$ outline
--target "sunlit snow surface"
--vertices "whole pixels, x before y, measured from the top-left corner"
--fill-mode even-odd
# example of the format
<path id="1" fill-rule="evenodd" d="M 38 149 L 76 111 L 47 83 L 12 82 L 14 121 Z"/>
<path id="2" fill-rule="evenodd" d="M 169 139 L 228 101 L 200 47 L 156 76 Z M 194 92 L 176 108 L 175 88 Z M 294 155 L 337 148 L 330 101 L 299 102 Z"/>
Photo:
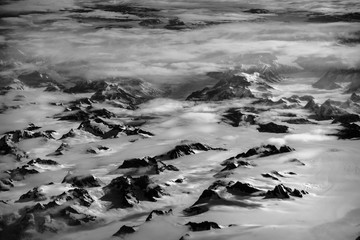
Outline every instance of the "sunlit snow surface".
<path id="1" fill-rule="evenodd" d="M 103 193 L 100 187 L 89 190 L 95 201 L 90 208 L 80 207 L 81 211 L 97 216 L 99 221 L 89 226 L 72 227 L 56 234 L 50 233 L 35 235 L 40 239 L 117 239 L 113 235 L 123 225 L 140 226 L 137 232 L 124 238 L 135 240 L 178 240 L 188 232 L 187 222 L 215 221 L 222 229 L 190 233 L 189 239 L 354 239 L 360 235 L 360 184 L 359 140 L 339 140 L 327 134 L 335 132 L 338 127 L 325 120 L 317 125 L 286 124 L 291 130 L 286 134 L 259 133 L 254 126 L 245 125 L 235 128 L 222 122 L 221 115 L 227 108 L 248 106 L 248 99 L 204 103 L 183 101 L 189 93 L 215 83 L 204 77 L 207 72 L 232 69 L 242 64 L 253 64 L 246 56 L 259 53 L 275 54 L 279 63 L 316 72 L 310 77 L 296 74 L 285 76 L 284 81 L 272 85 L 274 98 L 311 94 L 319 104 L 328 98 L 344 102 L 351 95 L 335 90 L 321 90 L 310 87 L 323 72 L 331 68 L 360 68 L 360 44 L 343 44 L 340 40 L 360 31 L 359 16 L 357 21 L 336 21 L 314 20 L 314 16 L 360 13 L 360 1 L 284 1 L 187 0 L 182 1 L 160 0 L 111 1 L 81 0 L 2 0 L 0 4 L 0 81 L 13 78 L 24 72 L 42 70 L 53 73 L 57 80 L 65 82 L 80 78 L 95 80 L 111 77 L 139 77 L 158 86 L 168 85 L 178 90 L 166 98 L 157 98 L 141 104 L 135 111 L 121 109 L 105 104 L 97 104 L 125 117 L 151 116 L 141 128 L 156 134 L 151 138 L 128 136 L 103 140 L 83 131 L 74 138 L 63 140 L 72 146 L 64 155 L 51 158 L 62 164 L 54 169 L 41 169 L 41 173 L 19 182 L 9 192 L 1 192 L 0 199 L 9 203 L 0 205 L 1 215 L 13 212 L 34 202 L 16 203 L 22 194 L 35 187 L 52 182 L 56 184 L 42 187 L 47 196 L 58 195 L 72 187 L 61 182 L 68 171 L 93 174 L 106 184 L 120 174 L 111 174 L 125 159 L 163 154 L 185 139 L 227 149 L 223 152 L 208 151 L 167 161 L 179 168 L 179 172 L 165 172 L 151 177 L 164 188 L 169 195 L 152 202 L 143 201 L 131 209 L 107 209 L 106 202 L 100 200 Z M 194 216 L 185 216 L 182 211 L 192 205 L 206 188 L 218 179 L 213 176 L 224 167 L 219 165 L 223 160 L 254 147 L 270 143 L 278 146 L 286 144 L 296 149 L 294 152 L 250 160 L 257 166 L 237 169 L 225 180 L 248 182 L 264 190 L 271 190 L 278 182 L 260 175 L 275 170 L 281 173 L 293 171 L 297 174 L 280 179 L 287 186 L 310 192 L 303 199 L 285 200 L 254 198 L 250 199 L 234 199 L 245 206 L 220 204 L 212 207 L 210 211 Z M 49 94 L 41 89 L 29 89 L 25 91 L 14 91 L 0 97 L 0 102 L 9 106 L 21 104 L 21 108 L 8 110 L 0 115 L 0 135 L 11 130 L 22 129 L 32 122 L 46 130 L 56 130 L 56 140 L 80 123 L 60 121 L 51 117 L 63 111 L 62 107 L 49 105 L 49 102 L 66 102 L 76 99 L 76 95 L 58 92 Z M 29 153 L 30 159 L 38 157 L 45 158 L 59 147 L 61 141 L 38 138 L 20 141 L 19 147 Z M 307 118 L 310 113 L 303 109 L 272 109 L 258 114 L 262 121 L 282 121 L 281 113 L 292 112 Z M 108 6 L 124 5 L 156 9 L 149 14 L 127 13 L 109 10 Z M 144 224 L 146 217 L 153 209 L 173 209 L 173 214 Z M 164 25 L 172 18 L 179 18 L 188 28 L 178 30 L 168 29 Z M 21 165 L 9 158 L 1 156 L 0 165 L 1 172 Z M 140 26 L 140 20 L 159 18 L 164 24 L 154 27 Z M 86 152 L 89 147 L 95 147 L 100 144 L 109 147 L 109 151 L 92 154 Z M 265 9 L 269 12 L 257 14 L 249 13 L 248 9 Z M 299 166 L 288 161 L 295 158 L 301 160 L 306 166 Z M 18 102 L 13 101 L 17 94 L 25 95 L 24 99 Z M 173 181 L 182 177 L 185 182 L 178 184 Z"/>

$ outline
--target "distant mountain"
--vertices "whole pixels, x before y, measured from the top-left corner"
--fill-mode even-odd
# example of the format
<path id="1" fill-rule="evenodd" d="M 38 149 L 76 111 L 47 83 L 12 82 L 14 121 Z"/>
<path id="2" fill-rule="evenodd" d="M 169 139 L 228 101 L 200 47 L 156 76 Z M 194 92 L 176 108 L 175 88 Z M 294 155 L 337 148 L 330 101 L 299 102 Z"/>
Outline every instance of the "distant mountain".
<path id="1" fill-rule="evenodd" d="M 191 93 L 185 100 L 200 101 L 217 101 L 233 99 L 238 98 L 253 98 L 254 96 L 250 89 L 248 88 L 251 84 L 245 76 L 239 76 L 226 73 L 209 73 L 208 76 L 221 80 L 212 87 L 207 87 L 202 90 Z"/>
<path id="2" fill-rule="evenodd" d="M 360 69 L 343 69 L 339 70 L 331 70 L 325 73 L 317 82 L 313 84 L 313 87 L 323 89 L 331 90 L 333 89 L 344 88 L 345 92 L 345 93 L 349 93 L 358 92 L 360 88 Z"/>
<path id="3" fill-rule="evenodd" d="M 78 81 L 75 86 L 72 87 L 65 90 L 65 92 L 72 93 L 87 93 L 96 92 L 91 97 L 92 100 L 100 101 L 111 100 L 115 100 L 119 101 L 123 103 L 132 104 L 137 104 L 153 98 L 161 96 L 164 92 L 156 88 L 151 84 L 140 79 L 130 78 L 109 78 L 109 79 L 93 81 L 87 80 Z"/>

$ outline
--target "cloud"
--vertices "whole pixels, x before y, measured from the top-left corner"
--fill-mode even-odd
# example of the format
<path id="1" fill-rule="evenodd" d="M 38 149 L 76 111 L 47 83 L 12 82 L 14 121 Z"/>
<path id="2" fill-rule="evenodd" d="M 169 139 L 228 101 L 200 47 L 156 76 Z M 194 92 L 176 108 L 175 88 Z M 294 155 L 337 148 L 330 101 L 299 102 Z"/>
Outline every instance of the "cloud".
<path id="1" fill-rule="evenodd" d="M 273 144 L 282 145 L 283 145 L 289 142 L 316 142 L 327 141 L 337 139 L 335 138 L 336 137 L 323 135 L 319 133 L 304 133 L 300 134 L 291 134 L 287 135 L 282 138 L 272 138 L 268 139 L 268 142 Z M 325 133 L 323 132 L 321 131 L 321 133 Z"/>

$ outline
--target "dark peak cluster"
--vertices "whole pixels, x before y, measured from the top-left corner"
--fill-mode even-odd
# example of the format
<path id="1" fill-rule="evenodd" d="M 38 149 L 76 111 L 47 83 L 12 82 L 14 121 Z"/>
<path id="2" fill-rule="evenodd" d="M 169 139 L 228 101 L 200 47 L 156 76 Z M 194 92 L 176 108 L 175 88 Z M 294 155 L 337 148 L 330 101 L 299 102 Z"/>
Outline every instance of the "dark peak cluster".
<path id="1" fill-rule="evenodd" d="M 128 174 L 132 175 L 141 173 L 143 174 L 146 172 L 147 175 L 156 174 L 160 174 L 160 172 L 164 172 L 165 170 L 172 171 L 179 171 L 179 170 L 176 166 L 166 164 L 162 161 L 158 160 L 154 157 L 147 157 L 149 156 L 142 158 L 136 158 L 124 160 L 124 162 L 120 165 L 116 171 L 122 170 Z"/>
<path id="2" fill-rule="evenodd" d="M 156 184 L 146 175 L 137 178 L 129 176 L 121 176 L 114 179 L 106 186 L 103 189 L 105 194 L 100 200 L 111 202 L 110 208 L 128 208 L 133 206 L 141 201 L 156 201 L 156 198 L 159 198 L 166 193 L 164 191 L 160 186 Z"/>
<path id="3" fill-rule="evenodd" d="M 247 124 L 254 125 L 256 122 L 257 115 L 253 114 L 250 114 L 242 113 L 240 108 L 231 108 L 224 112 L 222 121 L 223 120 L 226 123 L 230 124 L 231 126 L 236 127 L 240 126 L 242 124 Z"/>
<path id="4" fill-rule="evenodd" d="M 222 148 L 214 148 L 204 144 L 200 143 L 187 143 L 189 144 L 184 144 L 175 146 L 175 148 L 162 155 L 155 156 L 156 159 L 161 160 L 169 160 L 178 158 L 183 156 L 195 154 L 197 150 L 198 151 L 208 151 L 212 150 L 217 151 L 226 151 L 226 149 Z"/>

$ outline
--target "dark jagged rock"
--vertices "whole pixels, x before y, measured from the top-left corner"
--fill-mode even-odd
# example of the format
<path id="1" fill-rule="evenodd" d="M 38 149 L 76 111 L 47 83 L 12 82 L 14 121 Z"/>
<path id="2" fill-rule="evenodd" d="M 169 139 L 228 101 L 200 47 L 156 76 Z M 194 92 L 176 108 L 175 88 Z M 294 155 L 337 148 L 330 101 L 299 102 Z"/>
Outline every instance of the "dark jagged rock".
<path id="1" fill-rule="evenodd" d="M 309 121 L 308 119 L 302 118 L 295 118 L 286 120 L 282 121 L 290 124 L 318 124 L 315 122 Z"/>
<path id="2" fill-rule="evenodd" d="M 287 102 L 282 99 L 277 100 L 279 101 L 274 101 L 270 99 L 266 98 L 261 98 L 263 99 L 259 99 L 253 102 L 252 104 L 258 104 L 262 106 L 274 106 L 283 107 L 287 106 Z"/>
<path id="3" fill-rule="evenodd" d="M 241 113 L 240 109 L 236 108 L 229 108 L 223 115 L 223 121 L 230 124 L 230 125 L 234 127 L 238 127 L 242 122 L 251 124 L 251 125 L 255 124 L 255 120 L 256 116 L 251 114 L 245 114 Z"/>
<path id="4" fill-rule="evenodd" d="M 184 179 L 183 178 L 179 178 L 174 181 L 176 183 L 183 183 L 184 181 Z"/>
<path id="5" fill-rule="evenodd" d="M 154 215 L 161 216 L 168 215 L 172 214 L 172 209 L 170 209 L 166 211 L 164 210 L 154 210 L 150 213 L 146 219 L 146 221 L 151 221 L 154 217 Z"/>
<path id="6" fill-rule="evenodd" d="M 221 229 L 219 225 L 218 224 L 214 222 L 204 221 L 205 222 L 197 223 L 193 222 L 189 222 L 186 224 L 184 225 L 189 226 L 190 231 L 205 231 L 213 229 Z"/>
<path id="7" fill-rule="evenodd" d="M 229 161 L 224 162 L 226 163 L 224 163 L 220 165 L 225 165 L 225 168 L 222 169 L 221 172 L 232 170 L 238 168 L 239 166 L 246 167 L 253 166 L 252 164 L 246 161 L 241 160 L 237 161 L 231 161 L 236 159 L 235 158 L 228 159 Z"/>
<path id="8" fill-rule="evenodd" d="M 63 155 L 66 150 L 67 152 L 70 148 L 69 144 L 65 143 L 63 143 L 59 146 L 60 147 L 56 149 L 55 152 L 49 154 L 46 156 L 56 156 Z"/>
<path id="9" fill-rule="evenodd" d="M 360 121 L 360 116 L 356 114 L 346 114 L 344 115 L 343 115 L 335 117 L 332 123 L 338 123 L 347 124 Z"/>
<path id="10" fill-rule="evenodd" d="M 94 120 L 85 120 L 87 121 L 83 121 L 79 126 L 78 129 L 86 131 L 96 136 L 103 137 L 104 137 L 106 133 L 110 132 L 111 128 L 103 122 Z"/>
<path id="11" fill-rule="evenodd" d="M 148 174 L 158 174 L 163 171 L 166 170 L 165 168 L 167 165 L 163 163 L 163 166 L 158 165 L 162 162 L 157 162 L 158 161 L 154 158 L 150 157 L 146 157 L 142 158 L 136 158 L 124 160 L 123 164 L 117 168 L 120 169 L 125 169 L 123 170 L 131 169 L 136 169 L 135 172 L 133 171 L 135 170 L 129 170 L 132 171 L 131 173 L 135 173 L 138 172 L 144 174 L 145 171 L 147 175 Z"/>
<path id="12" fill-rule="evenodd" d="M 41 188 L 37 187 L 34 188 L 26 193 L 20 196 L 19 200 L 17 201 L 20 202 L 37 201 L 43 201 L 47 199 L 45 194 L 43 192 Z"/>
<path id="13" fill-rule="evenodd" d="M 256 129 L 260 132 L 280 133 L 287 133 L 288 131 L 288 127 L 283 125 L 279 125 L 271 122 L 270 123 L 264 124 L 259 124 L 259 128 Z"/>
<path id="14" fill-rule="evenodd" d="M 15 187 L 14 186 L 13 182 L 11 178 L 1 178 L 0 181 L 0 191 L 9 191 L 11 187 Z"/>
<path id="15" fill-rule="evenodd" d="M 55 118 L 57 118 L 62 121 L 66 120 L 67 121 L 84 121 L 89 119 L 91 115 L 83 110 L 74 110 L 76 111 L 72 111 L 69 113 L 63 114 L 55 116 Z"/>
<path id="16" fill-rule="evenodd" d="M 272 190 L 267 191 L 265 195 L 265 198 L 274 198 L 285 199 L 289 199 L 291 195 L 292 196 L 303 198 L 303 194 L 308 194 L 305 190 L 300 191 L 296 189 L 292 190 L 291 188 L 287 187 L 282 184 L 278 184 L 280 185 L 274 186 L 276 187 Z"/>
<path id="17" fill-rule="evenodd" d="M 72 185 L 74 187 L 84 188 L 85 187 L 99 187 L 100 185 L 100 184 L 99 180 L 92 175 L 88 174 L 89 175 L 76 175 L 69 173 L 64 177 L 62 183 L 68 183 Z"/>
<path id="18" fill-rule="evenodd" d="M 225 181 L 222 180 L 218 180 L 214 182 L 208 187 L 208 190 L 215 190 L 221 187 L 225 187 L 229 185 L 229 183 Z"/>
<path id="19" fill-rule="evenodd" d="M 12 141 L 12 135 L 8 134 L 5 134 L 0 140 L 0 155 L 5 155 L 9 154 L 15 156 L 15 158 L 19 161 L 24 158 L 27 158 L 28 156 L 26 152 L 18 148 L 16 144 Z"/>
<path id="20" fill-rule="evenodd" d="M 87 149 L 87 151 L 88 153 L 97 154 L 101 151 L 105 151 L 109 150 L 109 148 L 104 146 L 96 146 L 98 147 L 94 147 Z"/>
<path id="21" fill-rule="evenodd" d="M 62 136 L 60 139 L 61 140 L 68 138 L 72 138 L 76 136 L 76 134 L 74 130 L 75 129 L 70 129 L 70 131 L 63 135 Z"/>
<path id="22" fill-rule="evenodd" d="M 54 139 L 53 135 L 52 134 L 56 131 L 52 130 L 41 131 L 35 132 L 27 130 L 16 130 L 14 131 L 10 131 L 6 133 L 12 142 L 17 143 L 24 139 L 28 139 L 35 138 L 43 137 L 49 139 Z"/>
<path id="23" fill-rule="evenodd" d="M 351 139 L 355 140 L 360 139 L 360 127 L 358 124 L 352 123 L 343 123 L 345 124 L 341 124 L 341 126 L 342 128 L 338 130 L 338 132 L 334 134 L 330 134 L 328 135 L 336 136 L 340 139 Z"/>
<path id="24" fill-rule="evenodd" d="M 138 178 L 134 178 L 130 176 L 122 176 L 112 180 L 109 185 L 105 186 L 104 188 L 105 195 L 101 199 L 105 201 L 111 201 L 111 208 L 127 208 L 132 207 L 140 201 L 156 201 L 156 198 L 160 198 L 161 196 L 165 194 L 163 189 L 160 186 L 153 183 L 148 176 L 142 176 Z"/>
<path id="25" fill-rule="evenodd" d="M 260 157 L 264 157 L 282 153 L 286 153 L 289 152 L 294 151 L 294 149 L 288 146 L 284 145 L 282 146 L 278 149 L 276 146 L 268 144 L 269 145 L 264 145 L 260 147 L 251 148 L 246 152 L 241 153 L 236 156 L 235 155 L 235 159 L 241 158 L 245 158 L 257 155 Z"/>
<path id="26" fill-rule="evenodd" d="M 353 93 L 358 91 L 360 87 L 360 81 L 358 81 L 358 80 L 360 76 L 360 70 L 358 69 L 340 69 L 335 70 L 331 70 L 325 73 L 317 82 L 313 84 L 313 87 L 324 89 L 332 89 L 341 88 L 341 84 L 345 83 L 349 83 L 345 90 L 346 93 Z"/>
<path id="27" fill-rule="evenodd" d="M 201 143 L 193 143 L 189 144 L 186 144 L 174 146 L 176 147 L 165 154 L 154 157 L 157 159 L 174 159 L 187 155 L 191 155 L 197 153 L 194 151 L 208 151 L 213 150 L 222 151 L 226 151 L 226 149 L 220 148 L 213 148 L 207 145 L 205 145 Z"/>
<path id="28" fill-rule="evenodd" d="M 96 119 L 92 119 L 84 121 L 79 125 L 78 129 L 80 129 L 88 132 L 96 136 L 100 137 L 104 139 L 111 138 L 116 138 L 118 134 L 133 135 L 140 135 L 148 137 L 149 136 L 153 136 L 153 134 L 136 127 L 126 126 L 127 125 L 113 124 L 109 123 L 99 118 L 94 118 Z"/>
<path id="29" fill-rule="evenodd" d="M 29 123 L 27 127 L 24 129 L 30 131 L 36 130 L 41 128 L 41 127 L 34 125 L 36 124 L 30 123 Z"/>
<path id="30" fill-rule="evenodd" d="M 49 159 L 45 159 L 35 158 L 37 159 L 30 160 L 27 164 L 27 165 L 34 166 L 35 164 L 48 165 L 56 166 L 60 164 L 59 163 L 53 160 Z"/>
<path id="31" fill-rule="evenodd" d="M 271 174 L 267 173 L 263 174 L 260 174 L 265 178 L 271 178 L 273 180 L 279 181 L 279 179 Z"/>
<path id="32" fill-rule="evenodd" d="M 129 226 L 124 225 L 114 234 L 112 235 L 115 236 L 121 237 L 127 234 L 130 234 L 135 232 L 135 229 L 134 228 Z"/>
<path id="33" fill-rule="evenodd" d="M 355 94 L 357 93 L 352 93 L 351 97 L 350 95 L 350 100 L 357 103 L 360 103 L 360 95 Z"/>
<path id="34" fill-rule="evenodd" d="M 319 105 L 315 103 L 314 99 L 310 99 L 304 107 L 306 109 L 307 109 L 311 110 L 315 112 L 319 110 L 318 109 L 321 107 Z"/>
<path id="35" fill-rule="evenodd" d="M 87 190 L 80 188 L 74 188 L 57 196 L 53 197 L 53 201 L 49 203 L 45 206 L 47 208 L 57 205 L 57 202 L 60 201 L 72 202 L 73 203 L 75 202 L 81 205 L 82 206 L 89 207 L 94 201 L 94 200 L 88 192 Z"/>
<path id="36" fill-rule="evenodd" d="M 221 198 L 218 194 L 218 193 L 213 190 L 209 189 L 205 189 L 202 193 L 199 198 L 193 205 L 194 206 L 205 203 L 208 203 L 213 200 L 220 200 Z"/>
<path id="37" fill-rule="evenodd" d="M 28 165 L 24 165 L 24 166 L 14 169 L 6 171 L 6 173 L 8 173 L 13 180 L 18 181 L 24 180 L 27 175 L 38 174 L 39 172 L 37 170 L 29 168 L 29 166 Z"/>
<path id="38" fill-rule="evenodd" d="M 330 99 L 328 99 L 317 109 L 315 111 L 316 118 L 319 120 L 325 120 L 337 118 L 343 116 L 347 116 L 350 114 L 347 112 L 337 107 L 332 104 Z"/>
<path id="39" fill-rule="evenodd" d="M 237 181 L 236 183 L 226 187 L 228 192 L 232 194 L 237 195 L 246 196 L 251 195 L 255 193 L 259 193 L 263 191 L 262 190 L 254 187 L 248 183 L 244 183 Z"/>
<path id="40" fill-rule="evenodd" d="M 240 98 L 253 98 L 254 96 L 248 87 L 252 84 L 243 76 L 231 75 L 226 78 L 222 78 L 219 82 L 212 87 L 211 88 L 207 87 L 202 90 L 194 92 L 187 97 L 186 100 L 195 101 L 217 101 L 233 99 Z"/>
<path id="41" fill-rule="evenodd" d="M 155 158 L 149 157 L 145 157 L 140 159 L 139 158 L 135 158 L 126 160 L 125 159 L 123 163 L 120 167 L 119 165 L 119 169 L 131 168 L 148 167 L 148 166 L 157 164 L 157 162 Z"/>
<path id="42" fill-rule="evenodd" d="M 90 113 L 94 115 L 94 117 L 101 117 L 111 119 L 109 118 L 116 117 L 116 115 L 112 112 L 111 112 L 104 108 L 101 109 L 95 109 L 90 111 Z"/>

